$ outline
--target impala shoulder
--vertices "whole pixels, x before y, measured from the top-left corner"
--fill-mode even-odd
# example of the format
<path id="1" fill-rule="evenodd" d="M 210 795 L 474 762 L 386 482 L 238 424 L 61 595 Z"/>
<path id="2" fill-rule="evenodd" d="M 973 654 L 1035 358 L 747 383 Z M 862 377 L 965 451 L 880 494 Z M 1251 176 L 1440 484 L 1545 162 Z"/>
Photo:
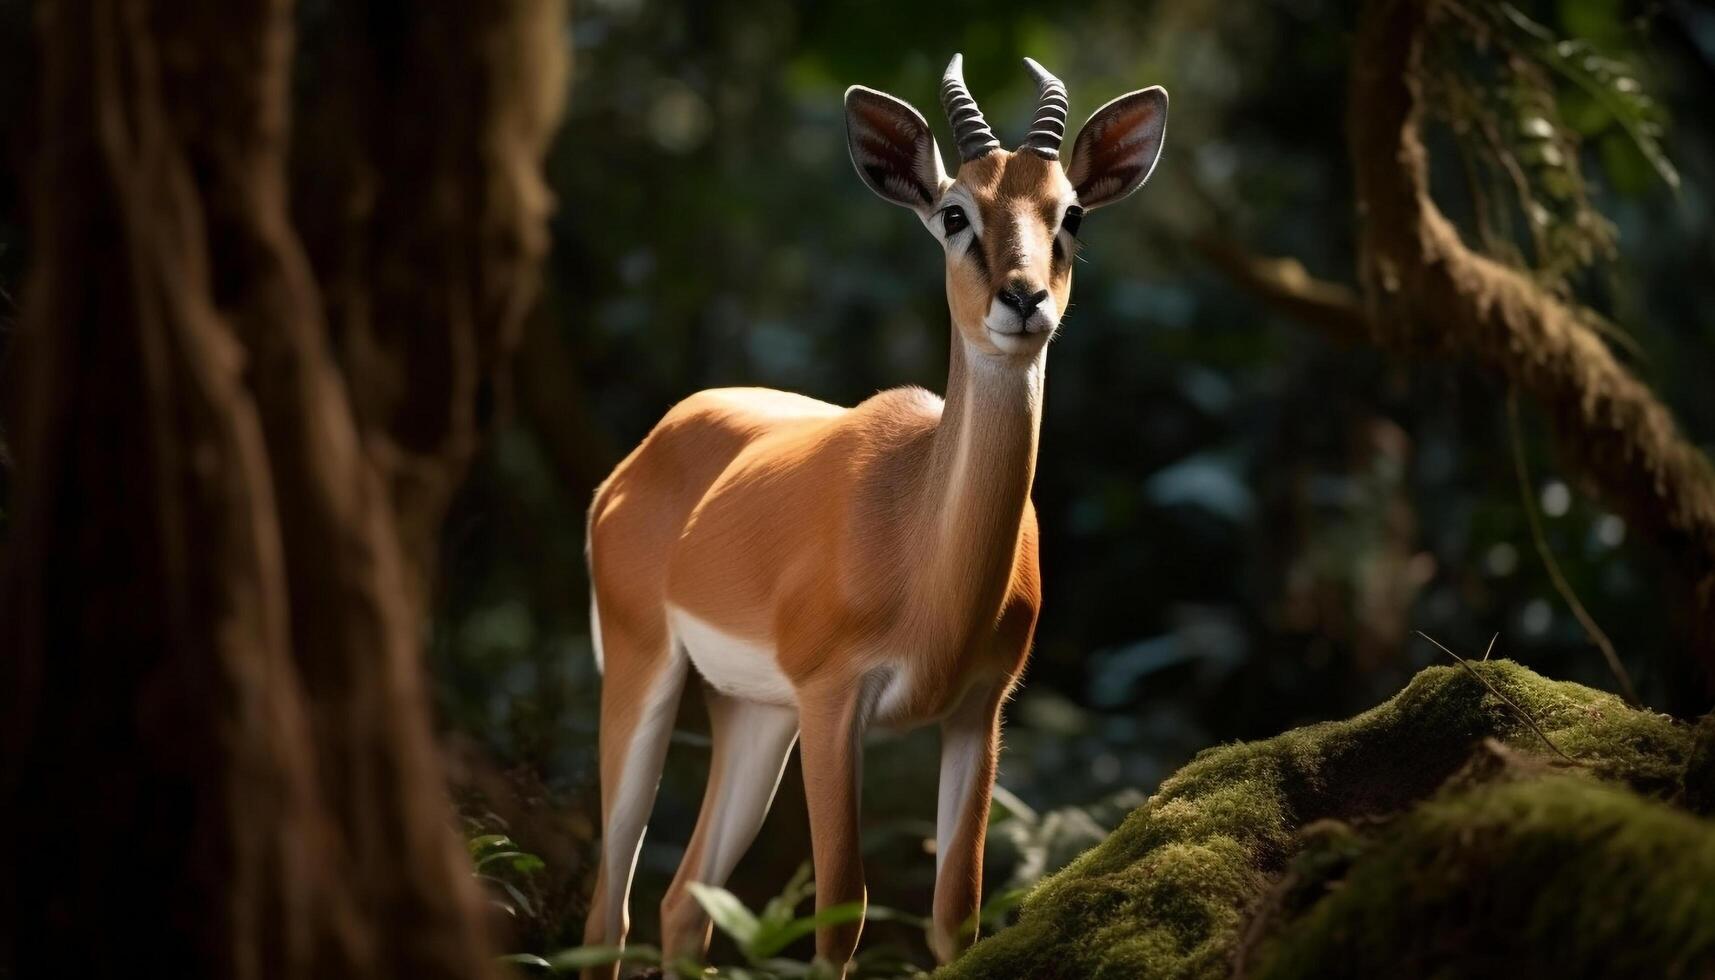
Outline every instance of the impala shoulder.
<path id="1" fill-rule="evenodd" d="M 689 396 L 674 406 L 663 420 L 663 425 L 706 424 L 737 426 L 747 428 L 790 420 L 834 418 L 846 413 L 848 409 L 799 394 L 773 389 L 751 387 L 706 389 Z"/>
<path id="2" fill-rule="evenodd" d="M 943 402 L 940 397 L 920 387 L 908 386 L 881 391 L 862 402 L 851 411 L 849 423 L 882 437 L 882 441 L 890 443 L 910 439 L 914 434 L 932 433 L 942 417 Z"/>
<path id="3" fill-rule="evenodd" d="M 680 483 L 708 488 L 730 464 L 782 439 L 793 441 L 808 432 L 834 424 L 850 410 L 793 393 L 760 388 L 725 388 L 700 391 L 677 403 L 663 418 L 645 442 L 643 450 L 670 461 Z"/>
<path id="4" fill-rule="evenodd" d="M 943 398 L 919 386 L 908 385 L 880 391 L 860 404 L 857 410 L 880 415 L 896 415 L 903 418 L 922 419 L 936 421 L 940 418 L 943 407 Z"/>

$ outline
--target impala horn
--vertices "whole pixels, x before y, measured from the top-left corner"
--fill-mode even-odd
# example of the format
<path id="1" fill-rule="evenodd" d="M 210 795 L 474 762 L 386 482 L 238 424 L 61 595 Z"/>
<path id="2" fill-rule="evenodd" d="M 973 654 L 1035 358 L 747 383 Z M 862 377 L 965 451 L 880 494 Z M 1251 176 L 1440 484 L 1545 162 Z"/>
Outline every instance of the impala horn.
<path id="1" fill-rule="evenodd" d="M 1059 150 L 1065 134 L 1069 102 L 1066 88 L 1063 82 L 1033 59 L 1026 57 L 1024 63 L 1038 85 L 1038 98 L 1035 118 L 1023 145 L 1044 158 L 1054 160 L 1059 159 Z"/>
<path id="2" fill-rule="evenodd" d="M 942 106 L 953 129 L 961 160 L 968 161 L 982 156 L 1000 145 L 984 118 L 964 80 L 962 70 L 962 54 L 954 54 L 943 76 L 940 91 Z"/>

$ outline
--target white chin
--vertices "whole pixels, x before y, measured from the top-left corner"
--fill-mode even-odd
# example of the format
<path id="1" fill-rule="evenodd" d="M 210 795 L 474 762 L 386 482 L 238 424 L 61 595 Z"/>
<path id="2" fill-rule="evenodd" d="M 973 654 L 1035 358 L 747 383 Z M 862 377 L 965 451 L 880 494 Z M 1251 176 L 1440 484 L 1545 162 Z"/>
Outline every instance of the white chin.
<path id="1" fill-rule="evenodd" d="M 1048 336 L 1048 331 L 1029 333 L 1004 333 L 988 327 L 987 332 L 990 342 L 1001 352 L 1011 354 L 1031 353 L 1040 348 Z"/>

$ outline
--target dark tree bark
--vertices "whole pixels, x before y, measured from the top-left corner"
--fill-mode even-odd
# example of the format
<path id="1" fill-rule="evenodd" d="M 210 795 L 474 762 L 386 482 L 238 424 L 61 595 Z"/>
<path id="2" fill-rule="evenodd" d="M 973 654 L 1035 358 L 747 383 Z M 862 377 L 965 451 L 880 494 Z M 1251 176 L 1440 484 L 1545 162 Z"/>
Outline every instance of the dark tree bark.
<path id="1" fill-rule="evenodd" d="M 168 973 L 192 977 L 485 977 L 491 970 L 471 871 L 454 837 L 419 664 L 418 569 L 429 566 L 421 523 L 438 521 L 434 496 L 400 492 L 397 461 L 363 427 L 332 353 L 322 299 L 287 207 L 292 9 L 288 1 L 49 0 L 40 4 L 41 144 L 31 196 L 33 260 L 16 347 L 16 503 L 0 586 L 0 832 L 8 843 L 0 870 L 0 917 L 12 932 L 0 960 L 19 977 Z M 357 157 L 400 163 L 398 141 L 427 154 L 391 207 L 342 224 L 350 233 L 403 248 L 418 235 L 480 230 L 456 249 L 461 262 L 420 269 L 417 286 L 482 301 L 417 309 L 376 300 L 346 323 L 447 351 L 447 372 L 499 372 L 528 300 L 548 202 L 537 173 L 563 80 L 557 0 L 415 5 L 412 30 L 371 84 L 403 93 L 431 72 L 454 71 L 479 92 L 462 126 L 439 131 L 429 113 L 350 138 Z M 476 386 L 414 376 L 395 350 L 352 366 L 398 376 L 411 408 L 469 419 Z M 456 446 L 420 466 L 443 497 L 457 481 L 477 433 L 464 425 Z M 436 209 L 467 217 L 466 226 L 417 228 L 402 216 Z M 392 4 L 341 5 L 382 31 Z M 350 199 L 336 195 L 298 207 L 342 212 Z"/>
<path id="2" fill-rule="evenodd" d="M 500 370 L 518 344 L 547 240 L 545 219 L 553 200 L 536 164 L 546 151 L 565 78 L 557 0 L 511 0 L 507 4 L 439 0 L 415 4 L 338 4 L 326 29 L 344 40 L 309 86 L 309 112 L 320 124 L 299 141 L 297 212 L 326 296 L 338 354 L 356 384 L 351 397 L 365 447 L 379 468 L 399 523 L 414 592 L 433 578 L 436 534 L 505 380 Z"/>

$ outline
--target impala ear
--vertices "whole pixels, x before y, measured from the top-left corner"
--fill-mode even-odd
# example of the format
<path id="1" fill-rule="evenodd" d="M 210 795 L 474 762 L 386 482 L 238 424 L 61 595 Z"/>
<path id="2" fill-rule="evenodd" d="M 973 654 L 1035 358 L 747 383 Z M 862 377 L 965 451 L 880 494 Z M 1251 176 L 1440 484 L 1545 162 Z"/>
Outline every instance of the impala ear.
<path id="1" fill-rule="evenodd" d="M 845 94 L 848 146 L 853 165 L 868 187 L 883 199 L 924 213 L 937 201 L 946 178 L 939 151 L 925 118 L 910 105 L 884 93 L 861 86 L 852 86 Z"/>
<path id="2" fill-rule="evenodd" d="M 1116 202 L 1131 194 L 1147 180 L 1158 159 L 1164 137 L 1169 95 L 1159 85 L 1119 97 L 1095 111 L 1079 132 L 1067 172 L 1082 207 L 1088 210 Z"/>

